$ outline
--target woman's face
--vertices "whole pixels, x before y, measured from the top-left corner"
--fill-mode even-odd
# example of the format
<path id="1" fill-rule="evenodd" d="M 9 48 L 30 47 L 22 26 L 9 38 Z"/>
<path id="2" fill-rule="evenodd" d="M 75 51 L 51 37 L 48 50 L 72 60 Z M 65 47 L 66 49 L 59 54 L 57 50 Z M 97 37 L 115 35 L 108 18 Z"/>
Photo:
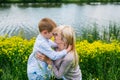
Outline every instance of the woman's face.
<path id="1" fill-rule="evenodd" d="M 60 44 L 64 44 L 64 40 L 63 42 L 62 37 L 60 33 L 54 32 L 56 33 L 53 33 L 55 43 Z"/>

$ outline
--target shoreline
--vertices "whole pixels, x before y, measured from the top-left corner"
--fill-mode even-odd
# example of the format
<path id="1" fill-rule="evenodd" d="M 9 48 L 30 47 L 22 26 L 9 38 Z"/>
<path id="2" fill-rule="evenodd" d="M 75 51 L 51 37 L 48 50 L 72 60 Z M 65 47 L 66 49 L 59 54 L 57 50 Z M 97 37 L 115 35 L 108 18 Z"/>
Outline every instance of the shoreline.
<path id="1" fill-rule="evenodd" d="M 120 4 L 120 1 L 53 1 L 49 2 L 45 1 L 34 1 L 36 2 L 32 1 L 9 1 L 3 2 L 5 1 L 0 1 L 0 4 L 13 3 L 44 3 L 42 4 L 47 3 L 77 3 L 82 4 L 87 3 L 85 4 L 96 3 L 107 3 L 105 4 L 110 3 L 116 3 Z"/>

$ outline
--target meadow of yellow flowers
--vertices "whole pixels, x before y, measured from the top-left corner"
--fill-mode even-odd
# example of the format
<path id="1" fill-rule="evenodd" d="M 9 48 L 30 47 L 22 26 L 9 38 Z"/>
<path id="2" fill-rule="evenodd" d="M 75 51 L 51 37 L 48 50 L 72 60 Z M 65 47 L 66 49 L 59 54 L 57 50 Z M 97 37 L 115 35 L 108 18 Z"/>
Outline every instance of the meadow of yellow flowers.
<path id="1" fill-rule="evenodd" d="M 106 43 L 101 41 L 95 41 L 92 43 L 90 43 L 86 40 L 82 41 L 77 41 L 76 43 L 76 47 L 79 57 L 79 63 L 82 73 L 83 80 L 120 80 L 120 42 L 116 41 L 116 40 L 110 43 Z M 29 39 L 31 40 L 23 39 L 24 38 L 14 36 L 9 38 L 7 37 L 2 37 L 1 35 L 0 40 L 0 80 L 27 80 L 27 60 L 32 51 L 33 45 L 35 41 L 35 38 Z"/>

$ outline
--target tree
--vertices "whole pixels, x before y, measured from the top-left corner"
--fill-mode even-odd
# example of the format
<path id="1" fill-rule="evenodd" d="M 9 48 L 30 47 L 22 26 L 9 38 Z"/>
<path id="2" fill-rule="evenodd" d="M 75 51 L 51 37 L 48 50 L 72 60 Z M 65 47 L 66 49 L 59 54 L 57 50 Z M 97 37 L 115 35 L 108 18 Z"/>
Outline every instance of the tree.
<path id="1" fill-rule="evenodd" d="M 0 0 L 0 3 L 6 3 L 8 1 L 6 0 Z"/>

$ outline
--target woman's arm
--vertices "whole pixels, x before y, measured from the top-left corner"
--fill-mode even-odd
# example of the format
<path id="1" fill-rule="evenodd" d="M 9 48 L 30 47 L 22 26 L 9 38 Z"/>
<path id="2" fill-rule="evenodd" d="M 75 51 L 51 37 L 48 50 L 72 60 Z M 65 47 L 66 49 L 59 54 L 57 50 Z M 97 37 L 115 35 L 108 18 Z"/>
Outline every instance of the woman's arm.
<path id="1" fill-rule="evenodd" d="M 54 62 L 51 63 L 53 72 L 54 72 L 55 77 L 59 79 L 63 77 L 69 70 L 72 64 L 72 58 L 71 60 L 69 59 L 65 59 L 60 63 L 62 64 L 58 67 L 56 67 Z"/>
<path id="2" fill-rule="evenodd" d="M 37 58 L 38 58 L 43 61 L 47 63 L 48 65 L 52 65 L 52 69 L 54 73 L 55 77 L 59 79 L 63 77 L 65 73 L 66 74 L 68 72 L 72 64 L 73 59 L 69 57 L 63 59 L 63 61 L 62 61 L 60 66 L 59 67 L 59 68 L 55 66 L 55 65 L 54 61 L 50 60 L 47 56 L 43 55 L 44 54 L 37 53 Z"/>

